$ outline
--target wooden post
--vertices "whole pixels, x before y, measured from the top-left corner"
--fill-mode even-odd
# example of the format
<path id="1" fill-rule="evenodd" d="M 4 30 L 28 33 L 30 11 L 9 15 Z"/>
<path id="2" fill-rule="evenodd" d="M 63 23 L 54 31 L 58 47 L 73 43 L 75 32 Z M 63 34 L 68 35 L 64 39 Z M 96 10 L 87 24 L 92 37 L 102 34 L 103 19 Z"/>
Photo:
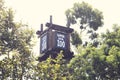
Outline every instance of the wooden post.
<path id="1" fill-rule="evenodd" d="M 40 29 L 42 33 L 43 31 L 43 24 L 41 24 L 41 29 Z"/>
<path id="2" fill-rule="evenodd" d="M 50 15 L 50 24 L 52 24 L 52 15 Z"/>

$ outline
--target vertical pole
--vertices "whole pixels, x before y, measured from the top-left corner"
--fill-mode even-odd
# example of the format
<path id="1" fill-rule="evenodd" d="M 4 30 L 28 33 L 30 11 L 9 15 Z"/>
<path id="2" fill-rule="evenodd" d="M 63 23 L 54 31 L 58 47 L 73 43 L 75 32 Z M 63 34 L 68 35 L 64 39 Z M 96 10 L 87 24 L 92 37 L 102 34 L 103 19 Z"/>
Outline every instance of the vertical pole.
<path id="1" fill-rule="evenodd" d="M 43 24 L 41 24 L 41 29 L 40 29 L 42 33 L 43 31 Z"/>
<path id="2" fill-rule="evenodd" d="M 50 23 L 52 26 L 52 15 L 50 15 Z"/>
<path id="3" fill-rule="evenodd" d="M 50 15 L 50 22 L 52 25 L 52 15 Z"/>
<path id="4" fill-rule="evenodd" d="M 41 24 L 40 28 L 40 32 L 43 32 L 43 24 Z M 40 49 L 41 46 L 41 39 L 40 41 L 39 45 L 40 43 L 39 49 Z M 39 51 L 39 55 L 40 54 L 40 50 Z"/>
<path id="5" fill-rule="evenodd" d="M 53 38 L 52 40 L 53 36 L 53 33 L 51 28 L 49 28 L 49 33 L 48 31 L 49 34 L 48 35 L 50 36 L 48 42 L 48 49 L 51 50 L 53 46 L 52 47 L 53 43 L 52 45 Z M 50 27 L 52 27 L 52 15 L 50 15 Z"/>

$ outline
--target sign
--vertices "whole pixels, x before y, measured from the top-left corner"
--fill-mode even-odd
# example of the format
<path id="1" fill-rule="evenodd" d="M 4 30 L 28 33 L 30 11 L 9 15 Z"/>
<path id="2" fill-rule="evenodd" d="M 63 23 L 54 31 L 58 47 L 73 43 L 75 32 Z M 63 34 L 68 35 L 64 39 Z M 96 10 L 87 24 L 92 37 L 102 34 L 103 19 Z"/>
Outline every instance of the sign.
<path id="1" fill-rule="evenodd" d="M 59 48 L 64 48 L 62 49 L 66 48 L 66 38 L 65 34 L 60 33 L 56 33 L 56 46 Z"/>
<path id="2" fill-rule="evenodd" d="M 47 51 L 47 34 L 46 34 L 42 36 L 41 39 L 41 44 L 40 49 L 41 47 L 41 52 L 45 51 L 46 49 Z"/>

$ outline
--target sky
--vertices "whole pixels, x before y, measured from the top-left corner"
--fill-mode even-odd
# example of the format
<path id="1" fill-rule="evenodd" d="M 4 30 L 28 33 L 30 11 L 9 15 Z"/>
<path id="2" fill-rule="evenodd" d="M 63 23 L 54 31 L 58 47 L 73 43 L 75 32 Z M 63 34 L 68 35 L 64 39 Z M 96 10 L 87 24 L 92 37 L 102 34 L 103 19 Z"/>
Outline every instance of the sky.
<path id="1" fill-rule="evenodd" d="M 49 18 L 51 14 L 53 17 L 53 23 L 56 24 L 62 25 L 64 26 L 66 25 L 66 21 L 65 12 L 67 9 L 72 8 L 74 3 L 77 2 L 81 2 L 83 1 L 89 3 L 93 8 L 97 8 L 99 10 L 103 12 L 104 19 L 104 23 L 103 27 L 98 30 L 101 32 L 105 32 L 106 29 L 110 29 L 113 24 L 120 24 L 120 0 L 5 0 L 5 4 L 8 8 L 12 8 L 15 14 L 15 21 L 20 22 L 18 21 L 22 21 L 22 22 L 27 24 L 31 27 L 36 31 L 39 30 L 40 26 L 41 23 L 46 24 L 44 23 L 49 22 Z M 37 45 L 37 52 L 39 50 Z M 38 45 L 40 44 L 36 44 Z"/>

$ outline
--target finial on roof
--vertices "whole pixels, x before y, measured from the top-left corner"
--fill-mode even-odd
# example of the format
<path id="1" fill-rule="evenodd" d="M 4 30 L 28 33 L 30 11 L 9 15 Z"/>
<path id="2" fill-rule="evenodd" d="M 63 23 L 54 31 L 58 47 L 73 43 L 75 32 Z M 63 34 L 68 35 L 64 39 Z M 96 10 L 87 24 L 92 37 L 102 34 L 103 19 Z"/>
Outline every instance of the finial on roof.
<path id="1" fill-rule="evenodd" d="M 50 24 L 52 24 L 52 15 L 50 15 Z"/>

